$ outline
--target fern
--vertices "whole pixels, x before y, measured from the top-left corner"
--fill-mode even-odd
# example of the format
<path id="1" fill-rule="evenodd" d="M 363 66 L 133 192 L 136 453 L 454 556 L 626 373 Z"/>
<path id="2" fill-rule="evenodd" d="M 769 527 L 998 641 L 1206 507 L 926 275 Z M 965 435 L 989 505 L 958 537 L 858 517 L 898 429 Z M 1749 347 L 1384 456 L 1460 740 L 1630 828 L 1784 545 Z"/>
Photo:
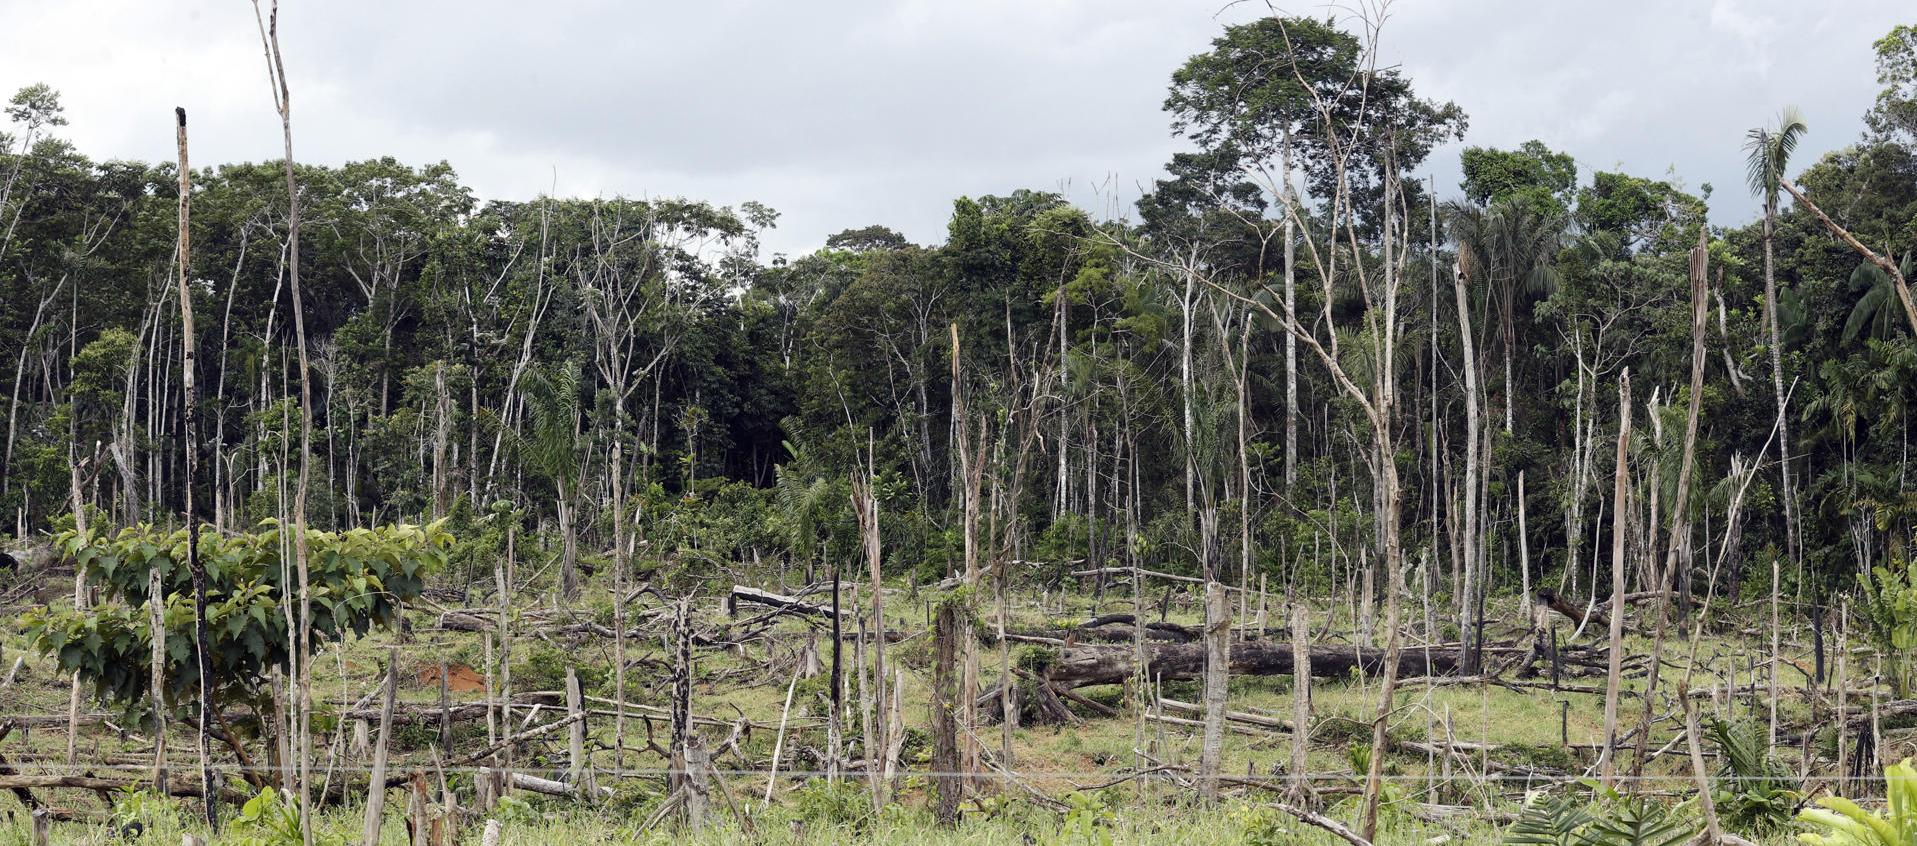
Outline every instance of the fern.
<path id="1" fill-rule="evenodd" d="M 1575 797 L 1535 799 L 1526 805 L 1518 821 L 1506 831 L 1502 843 L 1508 846 L 1675 846 L 1696 834 L 1697 825 L 1668 807 L 1643 797 L 1625 797 L 1611 790 L 1599 787 L 1601 802 L 1587 803 Z"/>
<path id="2" fill-rule="evenodd" d="M 1724 764 L 1720 774 L 1720 784 L 1712 794 L 1719 814 L 1736 829 L 1769 832 L 1787 823 L 1802 799 L 1796 780 L 1771 756 L 1766 734 L 1754 724 L 1735 724 L 1713 719 L 1706 731 L 1720 752 Z"/>
<path id="3" fill-rule="evenodd" d="M 1575 846 L 1579 841 L 1575 839 L 1577 831 L 1591 820 L 1585 803 L 1574 797 L 1549 798 L 1541 797 L 1526 803 L 1519 818 L 1506 833 L 1502 842 L 1508 846 Z"/>

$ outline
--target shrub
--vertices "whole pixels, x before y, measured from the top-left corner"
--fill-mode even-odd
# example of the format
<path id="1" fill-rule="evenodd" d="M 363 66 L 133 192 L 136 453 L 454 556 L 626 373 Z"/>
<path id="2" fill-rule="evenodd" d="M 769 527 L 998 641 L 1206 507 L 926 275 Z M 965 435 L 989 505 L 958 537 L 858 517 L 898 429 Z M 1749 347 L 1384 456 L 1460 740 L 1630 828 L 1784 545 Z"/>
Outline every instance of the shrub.
<path id="1" fill-rule="evenodd" d="M 1874 813 L 1867 812 L 1850 800 L 1831 796 L 1822 797 L 1816 802 L 1821 807 L 1805 809 L 1797 815 L 1797 821 L 1822 830 L 1798 835 L 1800 840 L 1812 846 L 1917 846 L 1917 770 L 1908 758 L 1901 763 L 1886 767 L 1887 808 Z"/>

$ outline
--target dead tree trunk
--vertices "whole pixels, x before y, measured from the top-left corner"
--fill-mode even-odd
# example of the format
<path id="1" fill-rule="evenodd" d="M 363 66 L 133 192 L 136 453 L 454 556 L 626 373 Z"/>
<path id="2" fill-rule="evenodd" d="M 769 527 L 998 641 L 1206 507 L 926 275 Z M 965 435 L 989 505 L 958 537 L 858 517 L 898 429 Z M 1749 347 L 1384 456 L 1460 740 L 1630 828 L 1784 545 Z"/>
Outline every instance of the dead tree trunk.
<path id="1" fill-rule="evenodd" d="M 963 784 L 959 773 L 957 671 L 960 621 L 957 600 L 947 599 L 939 604 L 936 616 L 934 650 L 934 675 L 931 708 L 933 743 L 931 765 L 936 794 L 934 813 L 939 826 L 950 827 L 956 825 Z"/>
<path id="2" fill-rule="evenodd" d="M 1290 762 L 1292 780 L 1290 794 L 1295 800 L 1306 798 L 1311 789 L 1308 779 L 1309 726 L 1311 711 L 1311 654 L 1307 640 L 1308 626 L 1306 606 L 1301 602 L 1294 602 L 1291 619 L 1291 647 L 1293 655 L 1293 730 L 1291 735 Z"/>
<path id="3" fill-rule="evenodd" d="M 389 647 L 382 697 L 379 738 L 375 748 L 363 825 L 362 846 L 378 846 L 386 796 L 386 774 L 397 685 L 397 650 Z"/>
<path id="4" fill-rule="evenodd" d="M 1622 669 L 1622 629 L 1625 600 L 1625 538 L 1628 522 L 1628 510 L 1625 505 L 1628 492 L 1628 450 L 1631 427 L 1630 384 L 1628 367 L 1619 378 L 1619 427 L 1615 460 L 1612 539 L 1612 591 L 1609 627 L 1609 657 L 1604 715 L 1604 738 L 1599 775 L 1607 786 L 1615 786 L 1618 701 Z"/>
<path id="5" fill-rule="evenodd" d="M 1466 645 L 1466 672 L 1475 672 L 1477 662 L 1471 651 L 1477 622 L 1476 606 L 1478 593 L 1477 582 L 1482 577 L 1479 550 L 1483 544 L 1479 528 L 1479 475 L 1481 471 L 1481 416 L 1478 366 L 1467 295 L 1467 277 L 1462 258 L 1454 267 L 1454 289 L 1463 361 L 1462 370 L 1464 383 L 1466 424 L 1465 477 L 1461 492 L 1463 520 L 1461 535 L 1463 558 L 1462 574 L 1463 580 L 1459 593 L 1460 630 Z"/>
<path id="6" fill-rule="evenodd" d="M 1046 676 L 1054 686 L 1073 688 L 1092 685 L 1124 683 L 1135 672 L 1137 648 L 1132 645 L 1080 645 L 1060 649 Z M 1392 662 L 1387 649 L 1338 645 L 1320 645 L 1306 649 L 1310 676 L 1321 679 L 1347 677 L 1355 669 L 1367 676 L 1382 675 Z M 1145 678 L 1192 681 L 1201 678 L 1207 665 L 1207 643 L 1147 643 L 1141 650 L 1146 657 Z M 1295 673 L 1294 647 L 1261 640 L 1241 640 L 1230 647 L 1227 667 L 1233 675 L 1274 676 Z M 1460 646 L 1402 651 L 1394 657 L 1398 674 L 1408 676 L 1440 676 L 1457 674 L 1463 660 Z"/>
<path id="7" fill-rule="evenodd" d="M 189 234 L 191 175 L 188 160 L 186 112 L 183 108 L 176 108 L 176 137 L 179 159 L 177 261 L 177 274 L 182 322 L 184 427 L 184 508 L 188 537 L 186 555 L 194 589 L 195 651 L 200 701 L 197 734 L 197 747 L 205 796 L 205 819 L 210 829 L 218 830 L 218 803 L 209 750 L 209 738 L 213 708 L 210 693 L 212 689 L 211 656 L 207 649 L 206 570 L 198 555 L 198 526 L 193 507 L 193 493 L 196 459 L 194 326 L 189 278 L 190 239 Z"/>
<path id="8" fill-rule="evenodd" d="M 1208 802 L 1217 800 L 1218 778 L 1221 761 L 1229 673 L 1231 620 L 1228 599 L 1222 585 L 1214 580 L 1206 585 L 1206 617 L 1204 689 L 1204 721 L 1199 772 L 1201 798 Z"/>
<path id="9" fill-rule="evenodd" d="M 312 652 L 310 625 L 309 558 L 307 512 L 312 446 L 312 412 L 313 400 L 300 269 L 300 199 L 297 184 L 290 116 L 290 92 L 277 36 L 277 0 L 273 1 L 268 21 L 262 22 L 261 35 L 269 70 L 269 79 L 283 131 L 283 167 L 288 199 L 287 261 L 300 388 L 300 460 L 293 512 L 294 544 L 299 614 L 290 620 L 296 683 L 293 727 L 297 762 L 302 835 L 305 846 L 313 846 L 312 809 L 309 797 L 311 750 L 311 701 L 312 679 L 309 663 Z M 259 14 L 259 0 L 253 0 L 257 22 Z"/>
<path id="10" fill-rule="evenodd" d="M 1688 581 L 1688 550 L 1690 546 L 1688 501 L 1704 383 L 1705 347 L 1704 343 L 1707 311 L 1708 231 L 1700 226 L 1698 244 L 1691 252 L 1689 265 L 1692 302 L 1692 355 L 1686 428 L 1675 490 L 1671 505 L 1672 514 L 1664 564 L 1659 574 L 1655 633 L 1649 672 L 1643 697 L 1644 707 L 1633 762 L 1633 777 L 1641 775 L 1649 747 L 1649 737 L 1654 716 L 1653 704 L 1663 662 L 1661 654 L 1669 623 L 1669 598 L 1681 570 L 1685 571 L 1681 578 Z"/>

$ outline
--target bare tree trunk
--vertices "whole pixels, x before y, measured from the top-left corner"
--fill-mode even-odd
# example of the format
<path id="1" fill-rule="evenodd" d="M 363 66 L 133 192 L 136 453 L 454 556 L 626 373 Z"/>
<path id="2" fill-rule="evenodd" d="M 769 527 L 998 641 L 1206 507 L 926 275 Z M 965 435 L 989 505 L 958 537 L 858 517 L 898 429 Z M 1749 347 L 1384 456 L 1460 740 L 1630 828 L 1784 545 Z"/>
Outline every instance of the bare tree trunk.
<path id="1" fill-rule="evenodd" d="M 1223 585 L 1214 580 L 1206 584 L 1206 661 L 1204 679 L 1204 720 L 1199 771 L 1200 798 L 1209 803 L 1218 798 L 1218 778 L 1221 764 L 1229 673 L 1229 646 L 1231 619 L 1229 601 Z"/>
<path id="2" fill-rule="evenodd" d="M 1517 531 L 1519 544 L 1522 594 L 1521 609 L 1523 615 L 1528 619 L 1530 615 L 1532 596 L 1532 586 L 1526 514 L 1526 471 L 1520 470 L 1517 481 Z"/>
<path id="3" fill-rule="evenodd" d="M 1454 294 L 1459 326 L 1465 396 L 1466 436 L 1465 453 L 1465 477 L 1461 492 L 1463 503 L 1462 545 L 1463 555 L 1463 582 L 1459 589 L 1460 626 L 1466 659 L 1464 671 L 1468 674 L 1476 674 L 1478 663 L 1475 653 L 1477 614 L 1478 581 L 1482 576 L 1479 550 L 1482 544 L 1479 522 L 1479 483 L 1482 435 L 1478 364 L 1467 298 L 1467 277 L 1461 260 L 1454 268 Z"/>
<path id="4" fill-rule="evenodd" d="M 1312 668 L 1308 636 L 1307 606 L 1294 594 L 1290 621 L 1293 658 L 1293 686 L 1292 697 L 1293 729 L 1291 733 L 1290 752 L 1291 785 L 1289 794 L 1295 802 L 1308 798 L 1313 788 L 1309 780 L 1309 726 L 1312 709 L 1311 700 Z"/>
<path id="5" fill-rule="evenodd" d="M 1628 491 L 1628 450 L 1632 420 L 1629 371 L 1627 367 L 1619 377 L 1619 427 L 1616 451 L 1613 498 L 1612 550 L 1612 594 L 1609 615 L 1609 655 L 1604 714 L 1604 741 L 1600 764 L 1600 777 L 1606 786 L 1615 786 L 1618 702 L 1621 682 L 1623 625 L 1625 605 L 1625 544 L 1629 510 L 1626 506 Z"/>
<path id="6" fill-rule="evenodd" d="M 566 677 L 566 695 L 569 714 L 574 720 L 569 730 L 568 754 L 569 758 L 569 780 L 582 795 L 596 797 L 597 793 L 591 766 L 585 747 L 587 734 L 584 704 L 581 687 L 576 668 L 568 666 Z"/>
<path id="7" fill-rule="evenodd" d="M 379 738 L 375 747 L 363 824 L 362 846 L 379 846 L 386 794 L 386 776 L 397 685 L 397 648 L 389 646 L 383 686 Z"/>
<path id="8" fill-rule="evenodd" d="M 1651 660 L 1643 696 L 1644 708 L 1633 764 L 1633 776 L 1641 774 L 1647 754 L 1653 717 L 1653 705 L 1662 666 L 1662 648 L 1668 627 L 1669 597 L 1681 569 L 1685 580 L 1689 579 L 1688 552 L 1690 545 L 1688 503 L 1704 382 L 1706 355 L 1704 343 L 1708 306 L 1707 296 L 1708 268 L 1708 231 L 1700 226 L 1698 244 L 1690 253 L 1690 274 L 1692 305 L 1692 354 L 1687 421 L 1676 486 L 1671 504 L 1672 515 L 1664 563 L 1658 576 L 1656 607 L 1656 627 Z"/>
<path id="9" fill-rule="evenodd" d="M 835 562 L 832 566 L 832 612 L 831 623 L 833 640 L 830 668 L 830 679 L 826 774 L 828 783 L 837 783 L 843 750 L 841 745 L 844 687 L 842 668 L 843 640 L 842 634 L 841 597 L 841 576 L 840 565 Z"/>
<path id="10" fill-rule="evenodd" d="M 1776 305 L 1778 295 L 1775 280 L 1774 249 L 1774 234 L 1777 208 L 1774 195 L 1766 202 L 1762 233 L 1764 250 L 1765 316 L 1768 332 L 1768 352 L 1772 370 L 1778 434 L 1779 465 L 1782 477 L 1784 514 L 1787 540 L 1787 551 L 1794 561 L 1801 560 L 1799 528 L 1795 515 L 1795 490 L 1790 457 L 1790 443 L 1788 423 L 1788 397 L 1785 390 L 1781 357 L 1782 344 Z"/>
<path id="11" fill-rule="evenodd" d="M 69 477 L 76 530 L 83 535 L 88 532 L 87 502 L 82 489 L 80 466 L 74 455 L 78 414 L 69 415 Z M 76 766 L 79 728 L 79 712 L 83 691 L 80 673 L 76 670 L 71 676 L 66 740 L 65 763 L 69 768 Z M 160 714 L 156 731 L 163 731 L 165 720 L 161 709 L 164 701 L 163 647 L 164 641 L 164 627 L 159 625 L 153 638 L 153 678 L 156 714 Z M 85 567 L 75 567 L 73 600 L 76 611 L 84 611 L 88 605 Z M 159 594 L 150 587 L 159 583 L 159 570 L 150 571 L 149 603 L 154 620 L 161 619 L 163 599 L 154 604 L 153 597 Z M 156 753 L 156 761 L 164 762 L 162 750 Z M 77 332 L 77 326 L 70 331 Z"/>
<path id="12" fill-rule="evenodd" d="M 192 505 L 197 461 L 194 325 L 189 276 L 189 227 L 191 187 L 185 109 L 176 107 L 176 132 L 179 162 L 178 173 L 178 199 L 177 274 L 182 322 L 184 433 L 184 508 L 188 539 L 186 554 L 194 588 L 195 650 L 200 698 L 197 747 L 201 771 L 206 823 L 210 829 L 218 831 L 218 793 L 210 759 L 209 737 L 213 712 L 211 656 L 208 647 L 206 583 L 207 572 L 198 554 L 199 524 Z"/>
<path id="13" fill-rule="evenodd" d="M 1704 842 L 1713 846 L 1723 841 L 1708 774 L 1700 747 L 1697 711 L 1686 686 L 1678 690 L 1679 705 L 1684 711 L 1686 738 L 1692 770 L 1702 813 L 1706 826 L 1706 838 Z"/>
<path id="14" fill-rule="evenodd" d="M 294 746 L 298 767 L 302 838 L 305 846 L 313 846 L 312 810 L 309 793 L 311 749 L 311 627 L 311 601 L 309 588 L 308 499 L 312 445 L 312 388 L 300 270 L 300 202 L 294 160 L 290 113 L 290 91 L 277 35 L 277 0 L 273 0 L 271 11 L 261 31 L 276 108 L 281 118 L 284 144 L 283 163 L 288 198 L 288 269 L 300 384 L 301 456 L 294 506 L 294 546 L 297 577 L 298 617 L 288 623 L 297 626 L 292 649 L 296 671 Z M 259 0 L 254 0 L 257 22 L 259 15 Z"/>
<path id="15" fill-rule="evenodd" d="M 958 806 L 965 786 L 957 774 L 961 765 L 959 760 L 957 667 L 960 620 L 957 600 L 948 598 L 939 604 L 936 614 L 931 715 L 933 745 L 930 763 L 935 790 L 934 816 L 940 826 L 950 828 L 958 822 Z M 1009 677 L 1001 683 L 1011 684 Z"/>
<path id="16" fill-rule="evenodd" d="M 1284 476 L 1288 494 L 1296 478 L 1298 417 L 1297 338 L 1287 331 L 1285 338 L 1285 356 L 1286 368 L 1285 399 L 1286 403 Z M 1296 299 L 1295 282 L 1296 232 L 1295 215 L 1287 213 L 1283 221 L 1283 302 L 1286 314 L 1295 314 Z M 1291 176 L 1292 170 L 1290 136 L 1287 130 L 1282 159 L 1288 208 L 1297 207 L 1297 198 L 1292 186 Z"/>
<path id="17" fill-rule="evenodd" d="M 38 332 L 46 309 L 58 296 L 65 283 L 65 276 L 60 281 L 45 298 L 40 301 L 26 333 L 22 338 L 21 348 L 17 358 L 12 390 L 9 395 L 9 405 L 6 446 L 4 456 L 0 458 L 0 494 L 6 493 L 10 488 L 11 474 L 4 470 L 13 466 L 11 461 L 16 440 L 16 427 L 18 406 L 25 365 L 34 335 Z"/>
<path id="18" fill-rule="evenodd" d="M 677 601 L 673 623 L 673 644 L 675 651 L 671 708 L 671 743 L 669 751 L 668 780 L 670 789 L 675 792 L 686 790 L 688 771 L 693 762 L 691 752 L 694 742 L 692 721 L 691 596 L 684 596 Z"/>
<path id="19" fill-rule="evenodd" d="M 446 364 L 444 359 L 434 362 L 435 412 L 436 418 L 433 439 L 433 470 L 432 477 L 434 518 L 446 516 L 449 507 L 448 496 L 449 475 L 446 467 L 452 412 L 451 402 L 446 383 Z"/>
<path id="20" fill-rule="evenodd" d="M 499 646 L 499 683 L 500 720 L 503 731 L 510 733 L 512 724 L 511 689 L 512 634 L 510 625 L 512 570 L 516 548 L 517 512 L 510 512 L 501 516 L 510 521 L 507 526 L 505 555 L 495 565 Z M 501 765 L 511 767 L 511 751 L 509 747 L 501 753 Z"/>
<path id="21" fill-rule="evenodd" d="M 887 705 L 889 700 L 885 658 L 886 626 L 883 603 L 882 554 L 880 543 L 878 505 L 867 478 L 861 475 L 853 475 L 852 494 L 861 532 L 863 549 L 868 564 L 872 594 L 872 696 L 869 701 L 872 715 L 872 730 L 866 733 L 868 765 L 867 777 L 870 782 L 875 811 L 886 804 L 886 782 L 873 767 L 881 765 L 891 740 Z"/>
<path id="22" fill-rule="evenodd" d="M 1772 553 L 1771 558 L 1772 579 L 1769 603 L 1770 609 L 1770 651 L 1767 658 L 1769 689 L 1768 706 L 1767 739 L 1771 747 L 1777 744 L 1779 688 L 1779 676 L 1781 625 L 1779 602 L 1780 597 L 1781 557 Z"/>
<path id="23" fill-rule="evenodd" d="M 625 515 L 627 508 L 622 451 L 623 425 L 616 427 L 610 455 L 614 534 L 614 547 L 612 589 L 614 641 L 614 678 L 615 728 L 614 733 L 615 769 L 623 770 L 625 765 L 624 752 L 626 709 L 626 639 L 624 575 L 628 565 L 627 533 Z M 617 415 L 623 424 L 623 412 Z"/>
<path id="24" fill-rule="evenodd" d="M 960 340 L 957 323 L 950 325 L 953 416 L 957 432 L 963 490 L 963 519 L 964 583 L 966 587 L 968 619 L 976 594 L 980 573 L 978 532 L 984 467 L 984 420 L 980 421 L 978 443 L 973 440 L 962 370 Z M 959 746 L 959 765 L 968 773 L 974 772 L 977 755 L 972 731 L 975 693 L 977 688 L 977 656 L 975 631 L 969 625 L 964 628 L 960 647 L 962 666 L 959 684 L 961 693 L 956 704 L 960 729 Z M 874 551 L 874 591 L 879 590 L 876 551 L 878 547 L 876 505 L 874 500 L 870 543 Z M 882 641 L 883 620 L 879 622 Z"/>
<path id="25" fill-rule="evenodd" d="M 1193 361 L 1194 329 L 1193 311 L 1198 272 L 1193 268 L 1188 266 L 1184 272 L 1185 283 L 1181 306 L 1182 325 L 1180 363 L 1180 388 L 1182 407 L 1181 445 L 1184 456 L 1184 491 L 1186 514 L 1193 515 L 1197 514 L 1196 489 L 1196 427 L 1193 391 L 1194 387 Z M 1195 256 L 1186 260 L 1195 263 Z"/>

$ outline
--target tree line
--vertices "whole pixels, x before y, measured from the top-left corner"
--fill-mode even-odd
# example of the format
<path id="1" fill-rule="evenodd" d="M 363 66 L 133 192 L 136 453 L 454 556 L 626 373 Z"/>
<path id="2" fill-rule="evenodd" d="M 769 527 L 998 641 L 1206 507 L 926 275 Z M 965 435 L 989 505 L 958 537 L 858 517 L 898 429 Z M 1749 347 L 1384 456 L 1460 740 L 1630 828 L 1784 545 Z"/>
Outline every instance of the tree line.
<path id="1" fill-rule="evenodd" d="M 91 160 L 59 137 L 66 117 L 52 88 L 29 85 L 10 100 L 0 158 L 0 352 L 10 364 L 0 503 L 19 537 L 90 526 L 185 525 L 195 592 L 204 595 L 197 526 L 209 525 L 218 551 L 297 588 L 259 606 L 290 639 L 232 659 L 289 666 L 305 699 L 311 640 L 363 625 L 315 626 L 308 541 L 345 545 L 380 523 L 429 523 L 430 557 L 469 592 L 500 559 L 521 559 L 565 601 L 596 580 L 618 595 L 640 571 L 700 582 L 765 572 L 871 579 L 872 622 L 883 630 L 883 582 L 962 584 L 968 615 L 995 594 L 1004 679 L 1004 589 L 1127 586 L 1139 608 L 1143 571 L 1204 584 L 1207 632 L 1231 626 L 1226 584 L 1337 598 L 1384 671 L 1366 783 L 1365 834 L 1372 834 L 1403 631 L 1457 644 L 1458 672 L 1481 672 L 1489 597 L 1515 594 L 1588 619 L 1605 602 L 1612 634 L 1604 777 L 1614 775 L 1622 611 L 1630 596 L 1652 596 L 1660 648 L 1674 607 L 1765 601 L 1776 622 L 1904 572 L 1917 517 L 1908 459 L 1917 323 L 1909 282 L 1917 239 L 1917 28 L 1899 26 L 1875 44 L 1880 94 L 1855 142 L 1803 168 L 1790 157 L 1810 125 L 1792 109 L 1748 132 L 1749 184 L 1763 215 L 1739 226 L 1710 219 L 1713 186 L 1581 167 L 1548 144 L 1466 148 L 1456 191 L 1417 176 L 1437 147 L 1466 135 L 1464 109 L 1420 97 L 1402 69 L 1378 67 L 1373 25 L 1278 17 L 1232 27 L 1172 74 L 1164 110 L 1187 145 L 1126 218 L 1102 219 L 1042 190 L 956 199 L 943 243 L 922 246 L 879 224 L 841 231 L 807 256 L 761 255 L 774 210 L 677 199 L 478 200 L 449 166 L 378 159 L 333 167 L 296 163 L 283 73 L 274 90 L 287 137 L 281 160 L 188 170 L 183 115 L 179 164 Z M 941 610 L 941 696 L 980 691 L 981 642 L 951 604 Z M 1228 639 L 1205 657 L 1207 784 L 1215 793 Z M 113 661 L 115 688 L 185 691 L 155 641 L 150 680 Z M 943 732 L 954 767 L 980 772 L 973 706 Z M 151 592 L 111 557 L 77 568 L 128 598 Z M 268 520 L 340 534 L 295 533 L 293 556 L 253 529 Z M 884 636 L 873 644 L 875 699 L 887 701 Z M 388 568 L 371 552 L 327 579 Z M 613 603 L 623 691 L 624 602 Z M 202 701 L 213 688 L 205 649 L 198 652 Z M 1008 755 L 1013 692 L 1000 682 Z M 1889 639 L 1907 620 L 1870 620 Z"/>
<path id="2" fill-rule="evenodd" d="M 423 516 L 471 522 L 500 500 L 518 503 L 558 555 L 566 585 L 606 547 L 621 502 L 650 547 L 736 563 L 778 556 L 813 567 L 857 553 L 847 474 L 868 467 L 885 508 L 888 570 L 934 579 L 963 568 L 964 443 L 985 477 L 991 558 L 1021 561 L 1018 578 L 1042 580 L 1134 558 L 1172 572 L 1382 593 L 1379 470 L 1400 471 L 1406 549 L 1465 629 L 1483 593 L 1549 585 L 1574 594 L 1605 584 L 1604 433 L 1618 424 L 1603 391 L 1629 368 L 1647 399 L 1646 473 L 1668 488 L 1688 367 L 1687 262 L 1700 228 L 1708 229 L 1711 363 L 1696 458 L 1700 478 L 1723 478 L 1735 461 L 1761 464 L 1745 523 L 1730 537 L 1719 589 L 1738 595 L 1782 559 L 1786 589 L 1812 601 L 1902 551 L 1916 506 L 1905 478 L 1914 355 L 1903 301 L 1917 209 L 1908 27 L 1877 44 L 1883 91 L 1861 139 L 1798 171 L 1787 155 L 1805 124 L 1793 115 L 1753 133 L 1753 183 L 1764 217 L 1738 226 L 1708 220 L 1710 185 L 1578 168 L 1571 155 L 1532 141 L 1514 149 L 1466 148 L 1458 190 L 1407 177 L 1467 125 L 1462 108 L 1420 99 L 1400 71 L 1368 68 L 1357 37 L 1319 20 L 1276 18 L 1234 27 L 1174 74 L 1165 108 L 1193 151 L 1176 155 L 1131 219 L 1100 220 L 1046 191 L 956 199 L 944 243 L 918 246 L 882 225 L 845 230 L 807 256 L 761 256 L 775 211 L 676 199 L 478 200 L 447 163 L 297 165 L 315 462 L 306 516 L 327 529 Z M 180 521 L 185 498 L 173 164 L 91 160 L 58 136 L 64 117 L 55 91 L 36 84 L 14 96 L 0 170 L 0 349 L 9 360 L 1 504 L 21 536 L 53 527 L 81 503 L 117 523 Z M 279 163 L 217 165 L 194 174 L 188 295 L 197 314 L 198 516 L 230 532 L 286 512 L 299 398 L 288 275 L 288 203 Z M 1658 523 L 1651 509 L 1704 511 L 1727 492 L 1700 485 L 1684 502 L 1642 503 L 1627 532 Z M 1388 404 L 1350 389 L 1381 378 L 1395 383 Z M 1390 304 L 1359 283 L 1370 274 L 1396 287 Z"/>

